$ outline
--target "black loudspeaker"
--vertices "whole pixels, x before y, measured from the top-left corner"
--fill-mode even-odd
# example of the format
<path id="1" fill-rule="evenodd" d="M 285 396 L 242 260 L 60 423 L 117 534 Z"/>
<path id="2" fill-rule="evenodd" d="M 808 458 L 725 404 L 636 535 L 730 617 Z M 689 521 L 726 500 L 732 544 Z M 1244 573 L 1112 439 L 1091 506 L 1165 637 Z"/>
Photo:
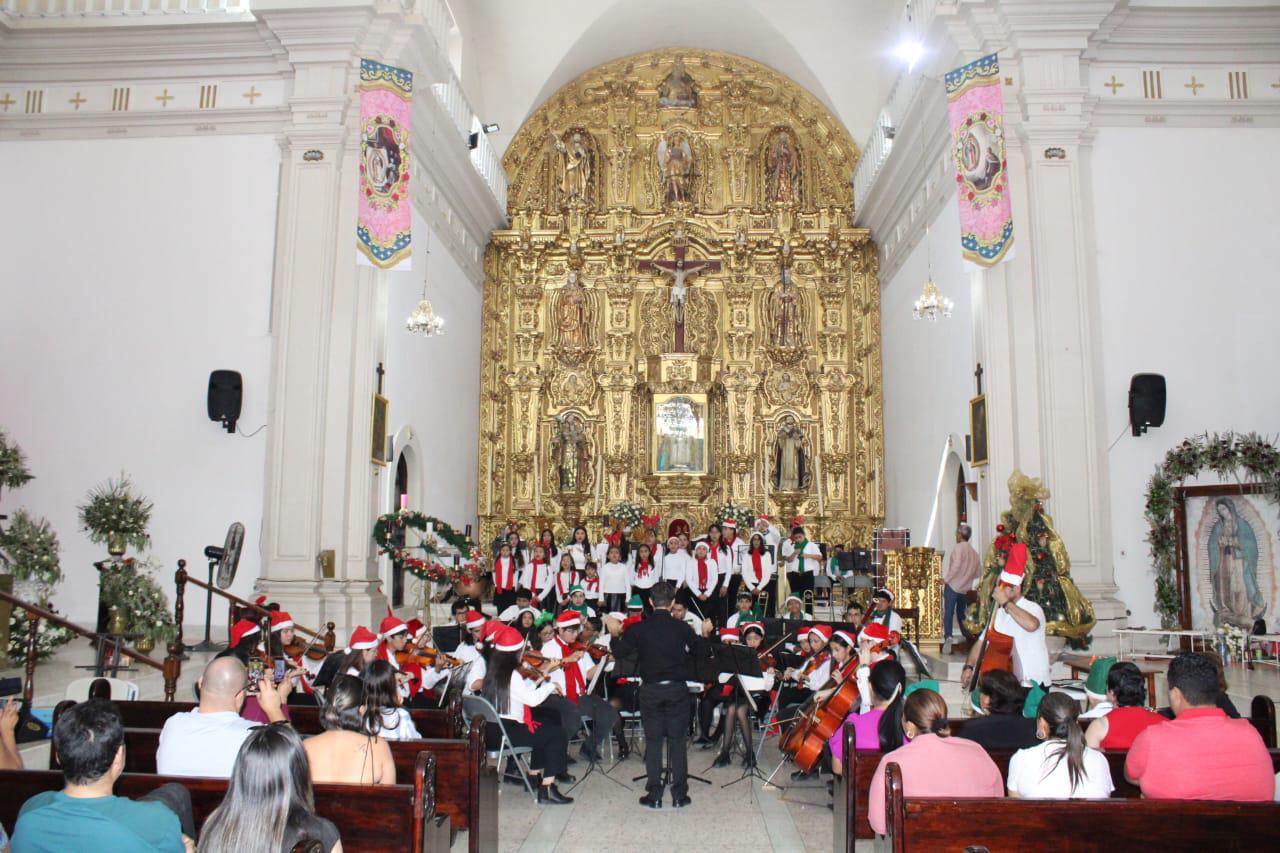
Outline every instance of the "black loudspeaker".
<path id="1" fill-rule="evenodd" d="M 1159 427 L 1164 423 L 1166 403 L 1166 382 L 1164 376 L 1159 374 L 1135 374 L 1131 380 L 1129 391 L 1129 417 L 1133 436 L 1138 436 L 1147 432 L 1148 427 Z"/>
<path id="2" fill-rule="evenodd" d="M 241 375 L 238 371 L 224 370 L 215 370 L 210 373 L 207 397 L 207 408 L 209 420 L 220 421 L 229 433 L 234 433 L 241 410 L 243 385 Z"/>

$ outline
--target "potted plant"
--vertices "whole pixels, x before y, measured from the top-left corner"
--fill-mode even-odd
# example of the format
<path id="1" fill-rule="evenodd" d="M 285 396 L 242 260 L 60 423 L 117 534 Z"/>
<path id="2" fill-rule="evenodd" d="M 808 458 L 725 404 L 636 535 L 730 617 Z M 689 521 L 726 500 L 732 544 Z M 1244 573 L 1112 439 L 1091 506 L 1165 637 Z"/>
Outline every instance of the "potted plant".
<path id="1" fill-rule="evenodd" d="M 144 550 L 149 543 L 148 527 L 153 507 L 151 502 L 133 492 L 133 485 L 128 476 L 122 473 L 119 479 L 110 480 L 90 490 L 85 503 L 79 507 L 79 518 L 83 529 L 89 533 L 90 541 L 96 544 L 106 544 L 110 555 L 117 558 L 123 556 L 128 545 L 138 550 Z"/>
<path id="2" fill-rule="evenodd" d="M 13 572 L 16 596 L 52 611 L 49 601 L 54 588 L 62 579 L 57 536 L 45 519 L 32 517 L 23 509 L 18 509 L 8 529 L 0 532 L 0 547 Z M 26 610 L 15 607 L 9 621 L 8 655 L 13 662 L 25 658 L 28 636 L 28 623 Z M 38 658 L 45 659 L 74 636 L 70 630 L 41 621 L 38 628 L 36 649 Z"/>

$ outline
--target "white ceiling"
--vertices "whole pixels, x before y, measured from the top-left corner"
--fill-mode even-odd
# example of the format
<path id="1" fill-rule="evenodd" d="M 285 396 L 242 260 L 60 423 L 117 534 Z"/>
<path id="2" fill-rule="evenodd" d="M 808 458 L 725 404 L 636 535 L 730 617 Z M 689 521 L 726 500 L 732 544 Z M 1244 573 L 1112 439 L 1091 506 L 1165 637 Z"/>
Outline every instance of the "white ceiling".
<path id="1" fill-rule="evenodd" d="M 771 66 L 809 90 L 842 120 L 859 146 L 863 145 L 899 67 L 889 53 L 897 41 L 904 0 L 449 0 L 463 37 L 463 85 L 483 121 L 500 123 L 501 131 L 489 137 L 501 153 L 524 120 L 546 99 L 582 73 L 613 59 L 665 47 L 708 48 L 739 54 Z"/>

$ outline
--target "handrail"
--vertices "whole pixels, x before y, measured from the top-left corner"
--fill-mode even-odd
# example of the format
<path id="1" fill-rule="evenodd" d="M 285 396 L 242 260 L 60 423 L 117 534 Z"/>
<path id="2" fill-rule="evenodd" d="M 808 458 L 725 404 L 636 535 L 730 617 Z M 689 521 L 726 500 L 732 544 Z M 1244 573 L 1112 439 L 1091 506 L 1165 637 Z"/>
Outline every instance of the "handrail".
<path id="1" fill-rule="evenodd" d="M 236 615 L 235 611 L 236 607 L 255 611 L 259 617 L 269 617 L 271 612 L 268 608 L 246 600 L 224 590 L 193 577 L 186 570 L 187 561 L 180 559 L 175 574 L 175 620 L 178 626 L 178 644 L 182 643 L 182 621 L 185 609 L 184 603 L 185 585 L 189 583 L 227 599 L 229 603 L 228 625 L 234 624 Z M 331 621 L 326 623 L 324 633 L 300 624 L 295 621 L 293 626 L 296 632 L 319 638 L 325 650 L 331 652 L 336 644 L 335 623 Z"/>
<path id="2" fill-rule="evenodd" d="M 34 693 L 34 674 L 36 662 L 36 643 L 39 621 L 42 619 L 100 643 L 115 643 L 118 642 L 67 620 L 48 610 L 25 601 L 0 589 L 0 599 L 23 608 L 28 614 L 28 633 L 23 694 L 24 701 L 30 703 Z M 164 678 L 165 701 L 173 701 L 180 670 L 180 660 L 177 654 L 178 647 L 175 641 L 167 645 L 168 654 L 163 661 L 157 661 L 120 642 L 120 651 L 142 664 L 160 671 Z"/>

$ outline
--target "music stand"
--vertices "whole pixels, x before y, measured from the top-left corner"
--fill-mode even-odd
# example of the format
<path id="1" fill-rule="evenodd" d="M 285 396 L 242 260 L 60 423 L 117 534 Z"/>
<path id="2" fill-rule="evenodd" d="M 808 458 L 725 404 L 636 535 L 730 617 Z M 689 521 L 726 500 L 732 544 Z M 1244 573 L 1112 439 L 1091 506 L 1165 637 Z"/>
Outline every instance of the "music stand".
<path id="1" fill-rule="evenodd" d="M 751 709 L 758 711 L 755 701 L 743 681 L 743 677 L 764 678 L 759 663 L 758 653 L 749 647 L 727 644 L 716 648 L 715 653 L 721 672 L 731 674 L 735 680 L 736 687 L 740 687 Z M 743 771 L 739 778 L 720 786 L 725 788 L 749 778 L 757 778 L 766 782 L 766 778 L 752 762 Z"/>
<path id="2" fill-rule="evenodd" d="M 670 787 L 671 773 L 670 755 L 668 751 L 665 757 L 665 763 L 660 774 L 660 781 L 664 789 Z M 687 779 L 710 785 L 712 781 L 687 771 Z M 656 743 L 649 742 L 646 736 L 645 749 L 656 748 L 662 749 L 662 740 Z M 647 779 L 647 771 L 631 779 L 632 783 Z M 643 725 L 643 711 L 641 717 Z M 689 737 L 686 732 L 685 738 Z"/>

